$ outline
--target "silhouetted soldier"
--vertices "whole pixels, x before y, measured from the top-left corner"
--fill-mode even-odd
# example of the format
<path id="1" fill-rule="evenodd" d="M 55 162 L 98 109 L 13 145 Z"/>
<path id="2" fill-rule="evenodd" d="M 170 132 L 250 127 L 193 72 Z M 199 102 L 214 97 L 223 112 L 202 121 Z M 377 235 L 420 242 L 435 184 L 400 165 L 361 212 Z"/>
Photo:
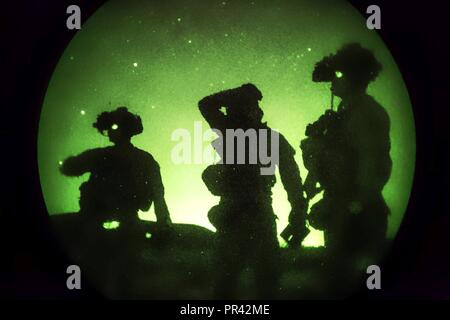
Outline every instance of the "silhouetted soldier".
<path id="1" fill-rule="evenodd" d="M 140 117 L 129 112 L 126 107 L 120 107 L 114 111 L 101 113 L 93 125 L 102 135 L 107 135 L 113 146 L 88 150 L 79 155 L 66 159 L 60 167 L 61 172 L 68 176 L 80 176 L 86 173 L 90 173 L 89 179 L 80 186 L 80 213 L 86 215 L 88 219 L 95 222 L 98 228 L 102 228 L 102 223 L 107 220 L 118 220 L 123 227 L 138 220 L 137 214 L 138 210 L 147 211 L 154 202 L 156 218 L 163 227 L 171 224 L 169 213 L 164 197 L 164 189 L 158 164 L 150 154 L 133 146 L 130 137 L 142 133 L 143 129 Z"/>
<path id="2" fill-rule="evenodd" d="M 143 132 L 141 118 L 129 112 L 126 107 L 120 107 L 113 111 L 101 113 L 93 125 L 102 135 L 107 135 L 113 146 L 88 150 L 76 156 L 70 157 L 64 161 L 60 168 L 61 173 L 67 176 L 79 176 L 90 172 L 89 179 L 80 186 L 80 218 L 83 222 L 83 236 L 80 240 L 84 250 L 83 258 L 88 269 L 92 267 L 103 287 L 109 288 L 110 294 L 122 296 L 130 294 L 130 266 L 139 263 L 140 249 L 137 245 L 135 239 L 144 238 L 146 227 L 138 218 L 138 210 L 147 211 L 153 202 L 158 226 L 157 239 L 167 239 L 171 232 L 171 222 L 168 209 L 164 197 L 164 189 L 158 164 L 150 154 L 133 146 L 130 138 Z M 104 230 L 103 224 L 108 221 L 119 221 L 119 227 L 114 230 Z"/>
<path id="3" fill-rule="evenodd" d="M 307 126 L 306 133 L 307 138 L 301 142 L 305 167 L 310 171 L 304 185 L 309 198 L 324 189 L 323 199 L 311 208 L 309 220 L 313 227 L 324 230 L 326 246 L 332 256 L 341 262 L 347 259 L 349 264 L 376 259 L 381 254 L 385 240 L 389 210 L 382 195 L 382 191 L 390 176 L 392 164 L 390 156 L 390 121 L 385 109 L 366 93 L 369 83 L 377 77 L 382 67 L 370 51 L 355 43 L 346 45 L 335 54 L 326 57 L 316 65 L 313 75 L 313 82 L 331 82 L 332 95 L 336 95 L 342 99 L 336 111 L 328 110 L 314 123 Z M 315 187 L 318 181 L 320 188 Z"/>
<path id="4" fill-rule="evenodd" d="M 270 156 L 279 151 L 279 163 L 277 163 L 282 181 L 292 207 L 292 211 L 289 218 L 298 245 L 308 232 L 305 226 L 306 213 L 301 180 L 298 167 L 294 159 L 295 151 L 283 136 L 273 131 L 262 121 L 263 113 L 257 102 L 262 99 L 262 93 L 252 84 L 246 84 L 238 88 L 220 92 L 202 99 L 199 103 L 200 112 L 212 128 L 220 131 L 223 137 L 222 144 L 215 144 L 223 149 L 219 151 L 223 163 L 210 166 L 203 172 L 203 180 L 212 193 L 221 197 L 219 204 L 211 209 L 208 216 L 211 222 L 217 229 L 217 273 L 216 294 L 221 298 L 229 298 L 237 296 L 235 290 L 241 273 L 246 265 L 252 267 L 255 277 L 257 295 L 261 298 L 275 297 L 277 293 L 278 281 L 279 247 L 276 228 L 276 217 L 272 208 L 271 189 L 276 181 L 274 173 L 262 175 L 260 168 L 264 167 L 259 158 L 254 164 L 249 159 L 260 152 L 261 143 L 266 144 Z M 233 144 L 234 150 L 229 150 L 230 137 L 225 133 L 229 130 L 241 129 L 245 132 L 256 129 L 257 137 L 252 147 L 250 137 L 245 146 L 245 164 L 237 164 L 239 150 L 235 139 Z M 273 150 L 271 141 L 275 137 L 270 133 L 275 133 L 279 139 L 278 150 Z M 267 141 L 262 141 L 258 133 L 261 129 L 267 132 Z M 232 164 L 229 157 L 231 151 Z"/>

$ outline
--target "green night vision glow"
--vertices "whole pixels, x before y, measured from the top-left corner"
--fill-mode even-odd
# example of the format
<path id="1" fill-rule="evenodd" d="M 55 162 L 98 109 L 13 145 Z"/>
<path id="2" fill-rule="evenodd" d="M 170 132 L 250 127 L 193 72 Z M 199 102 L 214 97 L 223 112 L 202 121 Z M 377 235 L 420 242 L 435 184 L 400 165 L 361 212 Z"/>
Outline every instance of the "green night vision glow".
<path id="1" fill-rule="evenodd" d="M 120 224 L 120 222 L 119 221 L 111 220 L 112 221 L 107 221 L 103 223 L 103 228 L 107 230 L 111 230 L 119 228 Z"/>
<path id="2" fill-rule="evenodd" d="M 159 163 L 165 188 L 165 196 L 173 223 L 195 224 L 215 231 L 208 219 L 208 211 L 220 200 L 208 191 L 201 178 L 207 164 L 178 165 L 171 160 L 171 153 L 175 143 L 171 139 L 172 132 L 182 127 L 192 132 L 194 122 L 199 121 L 208 128 L 198 109 L 198 101 L 207 95 L 251 82 L 261 90 L 264 96 L 260 103 L 269 126 L 281 132 L 297 152 L 295 156 L 304 182 L 306 174 L 299 145 L 307 125 L 318 119 L 330 106 L 330 83 L 313 83 L 311 77 L 315 63 L 349 42 L 357 42 L 371 50 L 384 67 L 379 76 L 367 90 L 386 110 L 390 118 L 391 156 L 393 163 L 392 174 L 382 193 L 391 210 L 388 223 L 388 238 L 393 239 L 400 225 L 409 199 L 415 164 L 415 131 L 413 115 L 407 89 L 394 59 L 378 34 L 367 28 L 365 18 L 346 1 L 330 0 L 320 1 L 236 1 L 222 5 L 214 1 L 172 0 L 157 2 L 111 0 L 100 7 L 75 35 L 57 64 L 44 99 L 39 128 L 38 155 L 41 184 L 48 212 L 53 215 L 79 211 L 79 187 L 89 177 L 67 178 L 59 172 L 58 161 L 90 149 L 109 146 L 111 142 L 93 129 L 92 125 L 99 113 L 124 106 L 141 117 L 144 131 L 133 138 L 132 143 L 138 148 L 150 152 Z M 291 208 L 278 174 L 273 191 L 273 206 L 276 216 L 278 233 L 286 227 Z M 312 229 L 302 245 L 315 247 L 323 245 L 323 231 Z M 138 214 L 141 219 L 156 221 L 153 208 Z M 344 76 L 338 71 L 336 77 Z"/>

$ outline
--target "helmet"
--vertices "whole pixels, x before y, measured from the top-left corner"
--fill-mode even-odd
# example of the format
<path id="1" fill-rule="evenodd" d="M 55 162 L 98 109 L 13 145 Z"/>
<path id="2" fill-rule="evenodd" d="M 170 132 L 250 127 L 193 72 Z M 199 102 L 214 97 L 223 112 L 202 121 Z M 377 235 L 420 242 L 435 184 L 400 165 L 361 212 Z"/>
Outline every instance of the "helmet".
<path id="1" fill-rule="evenodd" d="M 337 76 L 336 73 L 339 72 L 351 82 L 366 85 L 375 80 L 382 68 L 382 67 L 371 51 L 363 47 L 358 43 L 351 43 L 345 45 L 334 54 L 328 55 L 316 64 L 313 73 L 313 82 L 330 82 Z"/>
<path id="2" fill-rule="evenodd" d="M 92 125 L 102 134 L 111 129 L 116 130 L 120 130 L 120 133 L 127 137 L 131 137 L 138 134 L 142 133 L 143 129 L 141 118 L 137 115 L 133 114 L 128 111 L 127 107 L 122 106 L 113 111 L 108 112 L 104 112 L 97 116 L 96 122 Z"/>

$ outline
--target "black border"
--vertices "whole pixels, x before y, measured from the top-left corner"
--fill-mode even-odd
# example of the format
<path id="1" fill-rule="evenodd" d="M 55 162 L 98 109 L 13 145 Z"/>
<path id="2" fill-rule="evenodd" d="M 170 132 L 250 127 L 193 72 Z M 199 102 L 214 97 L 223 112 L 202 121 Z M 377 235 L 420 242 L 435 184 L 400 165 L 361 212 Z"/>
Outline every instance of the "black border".
<path id="1" fill-rule="evenodd" d="M 65 11 L 68 5 L 76 4 L 83 8 L 83 21 L 105 1 L 93 0 L 66 1 L 42 0 L 38 1 L 20 1 L 8 6 L 2 12 L 6 21 L 4 31 L 7 45 L 4 72 L 5 84 L 2 88 L 7 106 L 2 125 L 3 132 L 2 159 L 6 183 L 3 187 L 1 241 L 5 246 L 6 264 L 1 264 L 0 283 L 0 298 L 53 299 L 95 299 L 103 297 L 87 284 L 83 284 L 84 289 L 79 292 L 67 290 L 65 286 L 65 267 L 70 264 L 58 246 L 57 241 L 52 235 L 40 187 L 37 165 L 37 133 L 40 110 L 48 82 L 59 58 L 75 33 L 64 28 L 66 17 Z M 368 1 L 350 1 L 363 15 L 368 5 L 377 4 L 382 8 L 382 28 L 379 32 L 399 65 L 409 90 L 415 115 L 417 140 L 416 172 L 410 203 L 392 250 L 383 268 L 383 290 L 375 292 L 364 290 L 355 295 L 353 299 L 450 298 L 450 254 L 448 203 L 445 196 L 448 189 L 448 130 L 449 111 L 446 105 L 449 80 L 445 70 L 448 66 L 445 47 L 445 8 L 437 1 L 429 1 L 425 4 L 415 4 L 405 1 Z"/>

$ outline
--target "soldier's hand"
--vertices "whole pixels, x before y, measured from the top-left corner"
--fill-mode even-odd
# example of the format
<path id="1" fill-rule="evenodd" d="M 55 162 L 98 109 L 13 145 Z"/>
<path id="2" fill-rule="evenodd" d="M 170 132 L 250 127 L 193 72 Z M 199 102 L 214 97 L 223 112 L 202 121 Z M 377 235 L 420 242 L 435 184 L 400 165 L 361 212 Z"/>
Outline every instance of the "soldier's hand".
<path id="1" fill-rule="evenodd" d="M 176 238 L 176 233 L 170 218 L 166 219 L 159 219 L 157 222 L 157 230 L 155 234 L 154 241 L 160 245 L 165 245 L 169 244 L 172 240 Z"/>
<path id="2" fill-rule="evenodd" d="M 296 228 L 295 233 L 295 237 L 293 243 L 293 244 L 300 247 L 303 241 L 309 233 L 310 232 L 308 228 L 304 224 L 300 227 Z"/>
<path id="3" fill-rule="evenodd" d="M 148 211 L 150 209 L 152 202 L 150 201 L 145 201 L 140 203 L 139 208 L 142 211 Z"/>
<path id="4" fill-rule="evenodd" d="M 157 222 L 158 226 L 162 229 L 168 229 L 173 227 L 172 221 L 171 221 L 170 217 L 167 217 L 163 219 L 158 219 Z"/>
<path id="5" fill-rule="evenodd" d="M 295 226 L 291 225 L 290 232 L 291 230 L 291 235 L 287 241 L 289 249 L 290 248 L 300 248 L 302 243 L 305 238 L 309 233 L 309 229 L 304 224 L 300 226 Z"/>

